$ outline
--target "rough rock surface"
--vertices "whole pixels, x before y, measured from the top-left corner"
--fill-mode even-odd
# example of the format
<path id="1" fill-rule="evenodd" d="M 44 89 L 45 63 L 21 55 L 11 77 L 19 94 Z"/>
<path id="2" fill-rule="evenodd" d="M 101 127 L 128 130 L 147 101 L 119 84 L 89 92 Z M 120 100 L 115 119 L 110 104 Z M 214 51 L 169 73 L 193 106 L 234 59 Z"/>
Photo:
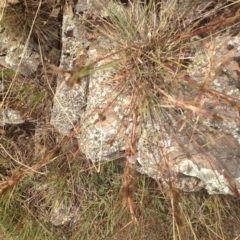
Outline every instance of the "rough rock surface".
<path id="1" fill-rule="evenodd" d="M 4 66 L 6 68 L 13 69 L 11 70 L 17 71 L 21 74 L 25 76 L 28 76 L 32 74 L 36 71 L 38 67 L 41 62 L 39 53 L 32 48 L 30 43 L 28 48 L 22 43 L 18 41 L 13 41 L 4 35 L 4 31 L 3 30 L 1 34 L 0 32 L 0 65 Z M 24 51 L 26 53 L 23 55 Z M 9 47 L 9 43 L 11 43 L 10 45 Z"/>
<path id="2" fill-rule="evenodd" d="M 127 158 L 133 162 L 138 161 L 138 171 L 167 183 L 170 177 L 174 182 L 176 187 L 186 191 L 196 191 L 203 187 L 210 193 L 232 194 L 231 189 L 234 183 L 240 189 L 240 127 L 238 122 L 239 116 L 239 110 L 235 106 L 239 106 L 240 95 L 239 90 L 239 81 L 240 35 L 229 38 L 224 36 L 202 46 L 202 50 L 195 54 L 195 59 L 188 71 L 188 75 L 199 85 L 209 78 L 209 88 L 212 94 L 218 95 L 218 103 L 214 104 L 206 99 L 203 105 L 203 112 L 207 113 L 211 112 L 209 118 L 200 118 L 193 112 L 189 121 L 192 125 L 186 127 L 187 131 L 182 131 L 181 127 L 172 116 L 166 110 L 164 119 L 159 118 L 157 111 L 150 116 L 146 116 L 145 124 L 140 125 L 136 155 Z M 132 130 L 134 119 L 128 118 L 130 100 L 128 96 L 118 97 L 117 85 L 106 84 L 107 80 L 114 76 L 114 66 L 109 68 L 104 67 L 90 76 L 85 78 L 71 90 L 64 82 L 64 77 L 59 75 L 57 92 L 52 115 L 52 124 L 61 132 L 67 134 L 76 126 L 81 125 L 81 134 L 77 135 L 82 151 L 94 162 L 113 159 L 123 156 L 130 146 L 127 140 Z M 81 20 L 85 17 L 101 11 L 94 1 L 79 1 L 72 10 L 72 14 L 66 13 L 64 17 L 62 37 L 63 45 L 61 61 L 61 67 L 66 70 L 81 69 L 80 67 L 100 59 L 102 61 L 97 61 L 96 68 L 121 57 L 117 54 L 105 59 L 103 57 L 114 52 L 114 44 L 101 37 L 95 37 L 88 32 Z M 186 90 L 181 101 L 192 101 L 198 94 L 195 89 Z M 223 92 L 233 103 L 233 108 L 225 103 Z M 65 80 L 71 80 L 70 76 L 65 76 Z M 187 134 L 188 129 L 194 136 Z M 110 93 L 115 89 L 115 95 Z M 111 104 L 116 97 L 117 101 Z M 211 71 L 208 70 L 211 63 Z"/>
<path id="3" fill-rule="evenodd" d="M 5 126 L 7 124 L 16 124 L 23 123 L 24 121 L 21 116 L 20 112 L 19 111 L 8 108 L 2 108 L 0 103 L 0 126 Z M 0 81 L 0 98 L 3 92 L 4 94 L 5 89 L 4 85 L 2 81 Z"/>

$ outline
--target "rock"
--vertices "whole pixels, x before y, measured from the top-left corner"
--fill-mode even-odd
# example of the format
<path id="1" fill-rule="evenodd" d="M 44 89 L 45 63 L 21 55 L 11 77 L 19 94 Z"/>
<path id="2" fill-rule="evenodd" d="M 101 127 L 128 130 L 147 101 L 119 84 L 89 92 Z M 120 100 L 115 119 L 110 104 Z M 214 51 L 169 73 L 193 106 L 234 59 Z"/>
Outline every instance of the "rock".
<path id="1" fill-rule="evenodd" d="M 8 124 L 19 124 L 24 122 L 19 111 L 8 108 L 3 108 L 1 102 L 0 103 L 0 126 L 4 126 Z M 4 93 L 5 87 L 2 80 L 1 82 L 0 80 L 0 98 L 3 93 Z"/>
<path id="2" fill-rule="evenodd" d="M 61 69 L 68 70 L 68 74 L 58 76 L 58 86 L 52 114 L 52 123 L 61 133 L 68 134 L 75 129 L 79 132 L 79 125 L 82 130 L 77 136 L 82 152 L 94 162 L 104 161 L 124 156 L 129 162 L 137 164 L 137 171 L 168 184 L 169 180 L 174 182 L 175 187 L 187 192 L 196 191 L 203 187 L 211 194 L 233 194 L 234 186 L 240 190 L 240 146 L 239 101 L 240 97 L 239 88 L 239 66 L 240 46 L 239 39 L 240 35 L 233 37 L 220 36 L 209 42 L 205 41 L 192 60 L 192 64 L 181 81 L 181 92 L 172 93 L 171 104 L 175 107 L 156 107 L 148 111 L 143 109 L 141 114 L 132 105 L 133 100 L 130 95 L 125 94 L 117 80 L 113 81 L 117 68 L 109 63 L 121 59 L 125 59 L 124 53 L 116 52 L 116 44 L 103 37 L 88 31 L 84 18 L 94 19 L 94 12 L 101 12 L 105 18 L 107 12 L 98 8 L 94 10 L 94 3 L 84 0 L 77 3 L 73 8 L 73 15 L 68 13 L 64 16 L 62 37 L 63 45 L 61 60 Z M 77 73 L 83 71 L 87 65 L 94 62 L 95 71 L 91 72 L 90 76 L 79 78 L 75 87 L 71 90 L 64 81 L 71 85 Z M 199 87 L 206 87 L 201 93 Z M 216 41 L 215 49 L 211 44 Z M 92 20 L 98 25 L 98 20 Z"/>
<path id="3" fill-rule="evenodd" d="M 72 84 L 66 80 L 71 81 L 71 73 L 67 75 L 62 74 L 58 75 L 57 84 L 58 84 L 55 96 L 53 109 L 52 110 L 51 124 L 55 126 L 61 133 L 65 134 L 69 134 L 80 121 L 82 118 L 82 114 L 86 106 L 86 95 L 89 78 L 87 77 L 83 79 L 80 83 L 76 85 L 72 88 L 68 85 Z M 76 62 L 79 57 L 85 58 L 85 48 L 89 46 L 90 43 L 86 39 L 84 30 L 78 15 L 73 16 L 68 14 L 70 10 L 63 15 L 62 32 L 62 49 L 60 61 L 60 68 L 64 70 L 72 70 L 79 71 L 76 67 Z"/>
<path id="4" fill-rule="evenodd" d="M 50 213 L 49 220 L 54 226 L 59 226 L 64 225 L 68 223 L 72 220 L 74 219 L 76 212 L 77 209 L 71 209 L 70 207 L 66 207 L 63 202 L 60 203 L 56 202 L 54 207 L 54 211 Z"/>
<path id="5" fill-rule="evenodd" d="M 28 3 L 24 1 L 5 1 L 5 3 L 0 5 L 1 16 L 0 33 L 0 65 L 17 72 L 25 76 L 29 76 L 36 72 L 39 66 L 45 63 L 57 64 L 59 60 L 59 48 L 58 31 L 60 27 L 58 16 L 53 14 L 57 9 L 59 15 L 60 7 L 54 6 L 54 1 L 42 1 L 38 14 L 38 5 L 34 1 Z M 17 19 L 21 19 L 21 23 L 14 24 L 19 20 Z M 27 9 L 31 9 L 31 11 L 25 10 Z M 12 29 L 14 25 L 16 29 Z M 34 26 L 32 29 L 32 22 Z"/>
<path id="6" fill-rule="evenodd" d="M 34 73 L 37 69 L 41 61 L 40 60 L 40 56 L 37 52 L 30 48 L 26 49 L 26 53 L 23 55 L 25 47 L 23 44 L 16 42 L 11 46 L 8 46 L 6 50 L 3 46 L 5 44 L 1 44 L 1 42 L 6 42 L 4 43 L 11 41 L 7 38 L 2 38 L 0 35 L 0 49 L 3 50 L 0 54 L 1 54 L 0 59 L 0 64 L 6 68 L 11 69 L 15 71 L 17 71 L 21 74 L 25 76 L 28 76 Z"/>
<path id="7" fill-rule="evenodd" d="M 11 109 L 0 109 L 0 126 L 3 126 L 7 124 L 19 124 L 24 122 L 21 116 L 19 111 Z"/>

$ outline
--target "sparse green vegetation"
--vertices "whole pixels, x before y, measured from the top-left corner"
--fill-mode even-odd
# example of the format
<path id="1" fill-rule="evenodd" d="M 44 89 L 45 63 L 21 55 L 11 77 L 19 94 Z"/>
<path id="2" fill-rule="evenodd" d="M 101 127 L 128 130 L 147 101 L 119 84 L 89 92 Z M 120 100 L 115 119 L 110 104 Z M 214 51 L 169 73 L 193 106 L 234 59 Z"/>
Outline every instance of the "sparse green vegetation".
<path id="1" fill-rule="evenodd" d="M 1 107 L 19 110 L 26 121 L 26 124 L 0 126 L 0 239 L 72 240 L 123 239 L 201 239 L 218 239 L 235 240 L 240 239 L 240 201 L 234 196 L 208 195 L 205 190 L 195 193 L 187 193 L 179 192 L 170 181 L 169 187 L 135 171 L 137 170 L 123 158 L 116 159 L 100 164 L 100 171 L 81 153 L 74 132 L 68 136 L 61 136 L 50 124 L 52 98 L 56 84 L 55 76 L 39 69 L 38 74 L 27 79 L 10 70 L 4 70 L 0 77 L 6 88 L 0 94 Z M 164 118 L 171 116 L 182 129 L 187 124 L 186 135 L 190 136 L 196 129 L 195 122 L 187 121 L 192 115 L 192 107 L 196 110 L 196 117 L 209 118 L 217 117 L 210 113 L 201 114 L 200 110 L 203 94 L 213 103 L 217 97 L 207 86 L 186 79 L 187 69 L 195 53 L 201 44 L 227 28 L 234 33 L 239 25 L 239 1 L 227 1 L 213 11 L 205 11 L 192 21 L 188 21 L 183 17 L 190 9 L 178 11 L 178 1 L 155 1 L 149 0 L 147 4 L 131 0 L 127 11 L 125 6 L 117 8 L 109 7 L 108 18 L 97 16 L 98 20 L 89 17 L 84 19 L 91 32 L 105 37 L 116 44 L 116 52 L 121 54 L 123 61 L 115 62 L 117 72 L 114 79 L 108 79 L 108 82 L 119 84 L 116 96 L 128 96 L 131 100 L 128 106 L 129 112 L 128 117 L 133 119 L 134 126 L 129 138 L 130 147 L 128 155 L 135 154 L 137 142 L 138 126 L 145 126 L 147 117 L 151 118 L 154 129 L 154 117 Z M 32 34 L 38 46 L 49 46 L 49 36 L 59 45 L 59 35 L 55 32 L 56 18 L 51 18 L 55 5 L 31 0 L 4 6 L 1 26 L 6 29 L 6 34 L 20 41 L 25 41 Z M 73 88 L 79 79 L 96 71 L 93 63 L 84 67 L 78 72 L 70 71 L 70 84 Z M 191 103 L 183 99 L 182 94 L 189 94 L 189 88 L 195 97 Z M 161 149 L 162 135 L 154 130 L 153 135 Z M 225 11 L 232 11 L 232 16 L 218 21 L 217 16 L 222 16 Z M 223 94 L 222 99 L 230 107 L 233 100 Z M 200 34 L 203 38 L 195 40 L 195 36 Z M 109 6 L 115 6 L 116 2 L 112 0 Z M 59 74 L 64 74 L 64 70 L 59 70 Z M 158 125 L 163 124 L 160 119 Z M 38 132 L 35 131 L 38 124 Z"/>

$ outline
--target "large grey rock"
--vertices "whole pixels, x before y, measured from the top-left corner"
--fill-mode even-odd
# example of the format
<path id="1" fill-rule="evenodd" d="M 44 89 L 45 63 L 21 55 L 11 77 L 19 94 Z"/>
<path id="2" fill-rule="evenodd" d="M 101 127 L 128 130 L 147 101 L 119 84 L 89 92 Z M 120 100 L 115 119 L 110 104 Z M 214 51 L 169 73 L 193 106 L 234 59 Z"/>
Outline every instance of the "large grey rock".
<path id="1" fill-rule="evenodd" d="M 191 79 L 192 83 L 183 83 L 182 92 L 177 96 L 173 95 L 172 108 L 155 107 L 152 111 L 146 111 L 142 114 L 134 115 L 134 109 L 131 104 L 134 100 L 128 95 L 122 93 L 117 81 L 113 81 L 116 69 L 114 65 L 106 67 L 108 63 L 120 59 L 124 59 L 124 53 L 113 54 L 108 58 L 103 57 L 115 52 L 115 43 L 110 41 L 103 37 L 91 35 L 84 24 L 83 18 L 97 12 L 101 12 L 98 5 L 94 5 L 94 1 L 83 0 L 77 2 L 72 15 L 68 13 L 64 17 L 62 38 L 63 44 L 61 63 L 61 67 L 66 70 L 74 70 L 68 76 L 60 75 L 58 81 L 58 86 L 52 114 L 52 123 L 60 132 L 68 134 L 77 126 L 81 126 L 81 133 L 77 135 L 81 149 L 92 162 L 111 160 L 123 156 L 133 164 L 137 164 L 137 170 L 167 184 L 169 180 L 173 181 L 176 187 L 186 191 L 196 191 L 203 187 L 210 193 L 232 194 L 232 190 L 235 185 L 240 191 L 240 146 L 239 111 L 239 76 L 240 36 L 230 37 L 219 37 L 203 44 L 201 50 L 197 51 L 188 72 L 189 77 L 185 77 L 185 81 Z M 71 81 L 75 73 L 91 62 L 95 62 L 95 68 L 100 68 L 89 76 L 82 79 L 71 91 L 63 80 Z M 203 93 L 199 89 L 204 81 L 208 83 Z M 105 17 L 106 12 L 102 10 Z"/>

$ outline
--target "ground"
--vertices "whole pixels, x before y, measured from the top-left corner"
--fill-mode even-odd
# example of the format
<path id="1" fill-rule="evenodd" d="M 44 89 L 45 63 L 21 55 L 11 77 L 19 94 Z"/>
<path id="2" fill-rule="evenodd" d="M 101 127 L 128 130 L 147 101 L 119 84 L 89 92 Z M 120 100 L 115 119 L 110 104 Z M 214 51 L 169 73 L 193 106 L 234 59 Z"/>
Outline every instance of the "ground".
<path id="1" fill-rule="evenodd" d="M 80 151 L 77 140 L 73 135 L 65 136 L 58 132 L 50 123 L 52 105 L 57 83 L 55 74 L 63 74 L 60 70 L 52 69 L 52 65 L 58 62 L 55 58 L 53 63 L 45 56 L 47 63 L 41 67 L 33 74 L 26 77 L 2 66 L 1 82 L 4 86 L 4 90 L 0 94 L 0 101 L 4 104 L 4 108 L 18 110 L 24 122 L 0 125 L 0 198 L 0 222 L 2 239 L 68 239 L 72 240 L 79 239 L 164 239 L 240 239 L 239 227 L 240 223 L 240 203 L 236 192 L 236 196 L 215 195 L 208 195 L 204 189 L 194 193 L 179 192 L 170 182 L 170 187 L 163 186 L 161 182 L 156 181 L 135 171 L 135 167 L 126 164 L 125 158 L 116 159 L 100 164 L 94 164 Z M 61 15 L 62 6 L 57 5 L 57 15 Z M 56 39 L 55 48 L 61 50 L 61 46 Z M 213 21 L 221 21 L 221 16 L 217 17 Z M 61 21 L 61 16 L 56 19 Z M 52 12 L 44 8 L 46 12 Z M 70 10 L 64 10 L 71 14 Z M 34 9 L 39 6 L 35 4 Z"/>

